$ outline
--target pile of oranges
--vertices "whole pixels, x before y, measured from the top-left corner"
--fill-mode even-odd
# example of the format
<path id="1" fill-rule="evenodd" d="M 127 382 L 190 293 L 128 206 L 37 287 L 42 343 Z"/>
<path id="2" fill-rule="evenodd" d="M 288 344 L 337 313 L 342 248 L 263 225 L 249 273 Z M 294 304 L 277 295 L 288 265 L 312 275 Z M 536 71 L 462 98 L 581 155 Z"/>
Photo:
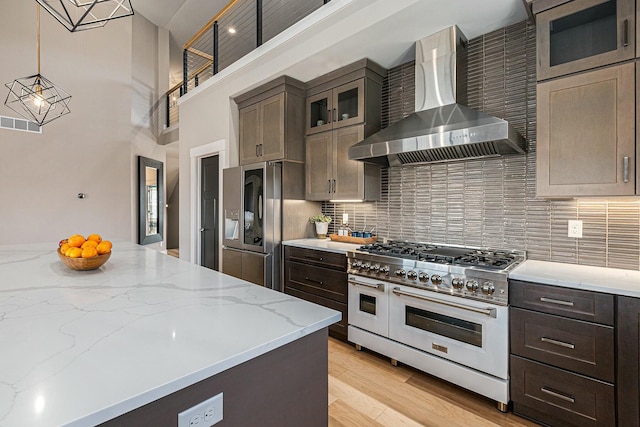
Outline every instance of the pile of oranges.
<path id="1" fill-rule="evenodd" d="M 112 244 L 109 240 L 103 240 L 99 234 L 91 234 L 85 238 L 85 237 L 79 234 L 75 234 L 66 239 L 62 240 L 59 244 L 61 253 L 70 258 L 91 258 L 111 252 Z"/>

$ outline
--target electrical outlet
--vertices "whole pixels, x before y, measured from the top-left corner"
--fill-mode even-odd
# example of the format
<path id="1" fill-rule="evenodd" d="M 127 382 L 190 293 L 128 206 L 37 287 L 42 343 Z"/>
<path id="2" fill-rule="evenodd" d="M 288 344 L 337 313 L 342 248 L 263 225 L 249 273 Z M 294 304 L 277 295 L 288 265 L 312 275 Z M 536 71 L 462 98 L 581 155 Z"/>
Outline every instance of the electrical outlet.
<path id="1" fill-rule="evenodd" d="M 579 220 L 569 220 L 568 223 L 568 237 L 578 238 L 582 238 L 582 233 L 583 221 Z"/>
<path id="2" fill-rule="evenodd" d="M 223 393 L 219 393 L 219 394 L 188 409 L 178 414 L 178 427 L 210 427 L 217 423 L 223 419 Z"/>

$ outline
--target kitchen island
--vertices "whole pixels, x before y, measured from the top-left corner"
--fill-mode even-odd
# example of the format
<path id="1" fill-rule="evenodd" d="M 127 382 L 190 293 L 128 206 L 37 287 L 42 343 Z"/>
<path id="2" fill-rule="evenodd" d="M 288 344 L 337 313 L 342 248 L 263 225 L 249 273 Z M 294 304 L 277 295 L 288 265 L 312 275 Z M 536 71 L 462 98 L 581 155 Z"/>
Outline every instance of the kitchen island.
<path id="1" fill-rule="evenodd" d="M 216 425 L 302 425 L 327 425 L 327 327 L 340 319 L 340 313 L 157 252 L 129 242 L 115 242 L 110 260 L 104 266 L 92 271 L 72 271 L 61 263 L 52 244 L 0 246 L 0 427 L 22 425 L 39 426 L 148 425 L 177 425 L 177 414 L 223 391 L 224 420 Z"/>

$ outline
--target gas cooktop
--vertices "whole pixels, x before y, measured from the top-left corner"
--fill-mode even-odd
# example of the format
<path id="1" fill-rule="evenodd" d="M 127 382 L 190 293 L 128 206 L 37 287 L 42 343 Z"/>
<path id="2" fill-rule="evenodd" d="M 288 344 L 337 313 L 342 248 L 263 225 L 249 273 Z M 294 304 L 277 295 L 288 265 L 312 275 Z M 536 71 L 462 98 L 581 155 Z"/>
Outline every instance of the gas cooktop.
<path id="1" fill-rule="evenodd" d="M 493 270 L 505 270 L 511 265 L 523 260 L 523 253 L 515 251 L 493 250 L 431 244 L 391 240 L 384 243 L 374 243 L 362 246 L 357 250 L 372 254 L 396 257 L 405 259 L 443 264 L 476 267 Z"/>

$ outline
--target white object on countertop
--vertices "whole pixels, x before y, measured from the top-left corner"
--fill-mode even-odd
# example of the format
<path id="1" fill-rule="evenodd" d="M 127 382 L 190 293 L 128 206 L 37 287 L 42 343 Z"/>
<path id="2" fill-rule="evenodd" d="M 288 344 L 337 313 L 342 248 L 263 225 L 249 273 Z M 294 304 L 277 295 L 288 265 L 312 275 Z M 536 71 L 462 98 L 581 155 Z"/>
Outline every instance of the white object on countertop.
<path id="1" fill-rule="evenodd" d="M 328 238 L 326 239 L 301 239 L 285 241 L 282 242 L 283 245 L 310 249 L 324 250 L 325 251 L 345 254 L 349 251 L 357 250 L 362 244 L 347 243 L 343 242 L 333 241 Z"/>
<path id="2" fill-rule="evenodd" d="M 509 279 L 521 280 L 570 288 L 587 290 L 634 297 L 640 297 L 640 271 L 562 263 L 532 260 L 527 260 L 509 273 Z"/>
<path id="3" fill-rule="evenodd" d="M 87 272 L 72 272 L 60 262 L 55 251 L 56 244 L 0 245 L 0 304 L 4 313 L 0 322 L 0 341 L 4 349 L 0 368 L 0 426 L 82 426 L 99 424 L 203 380 L 326 327 L 340 319 L 340 313 L 161 253 L 129 242 L 114 242 L 111 258 L 101 269 Z"/>

